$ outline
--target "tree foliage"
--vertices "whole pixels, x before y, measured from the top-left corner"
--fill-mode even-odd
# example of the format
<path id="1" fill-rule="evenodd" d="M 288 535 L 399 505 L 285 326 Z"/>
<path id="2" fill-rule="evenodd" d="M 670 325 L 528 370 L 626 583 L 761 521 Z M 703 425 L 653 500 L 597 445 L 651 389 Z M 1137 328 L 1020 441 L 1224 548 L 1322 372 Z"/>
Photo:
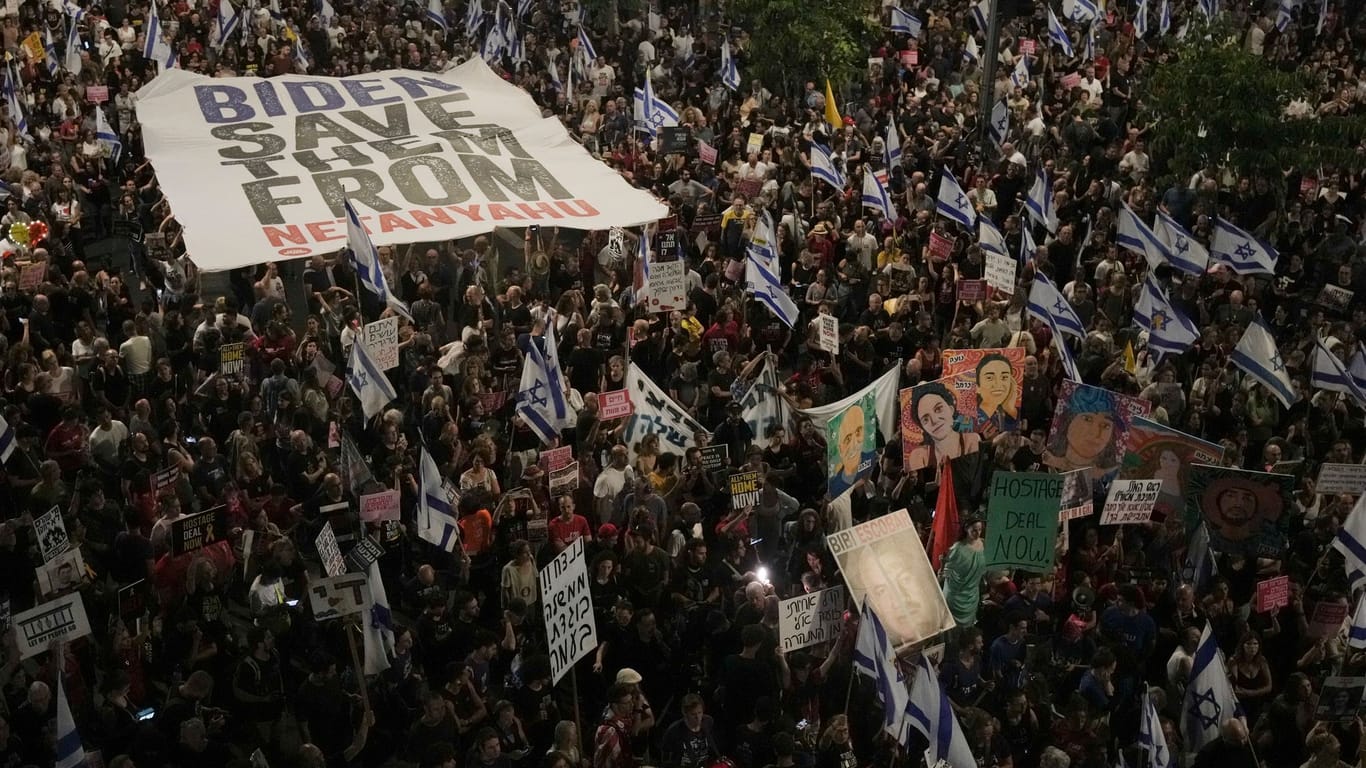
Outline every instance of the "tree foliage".
<path id="1" fill-rule="evenodd" d="M 728 5 L 727 20 L 747 31 L 751 37 L 742 76 L 759 78 L 772 90 L 804 80 L 820 81 L 827 77 L 837 84 L 852 80 L 865 70 L 870 45 L 879 31 L 869 15 L 877 13 L 879 6 L 869 0 L 827 0 L 820 2 L 805 0 L 736 0 Z"/>
<path id="2" fill-rule="evenodd" d="M 1149 139 L 1154 155 L 1166 160 L 1171 171 L 1188 175 L 1209 162 L 1228 168 L 1241 175 L 1267 175 L 1273 177 L 1290 168 L 1312 168 L 1324 165 L 1360 168 L 1366 161 L 1354 148 L 1366 133 L 1366 118 L 1359 116 L 1313 116 L 1323 90 L 1312 73 L 1303 69 L 1281 70 L 1269 59 L 1249 53 L 1233 27 L 1217 25 L 1202 28 L 1200 21 L 1192 21 L 1191 32 L 1166 61 L 1156 65 L 1147 77 L 1141 100 L 1144 119 L 1152 126 Z M 1310 113 L 1301 117 L 1287 117 L 1287 110 Z"/>

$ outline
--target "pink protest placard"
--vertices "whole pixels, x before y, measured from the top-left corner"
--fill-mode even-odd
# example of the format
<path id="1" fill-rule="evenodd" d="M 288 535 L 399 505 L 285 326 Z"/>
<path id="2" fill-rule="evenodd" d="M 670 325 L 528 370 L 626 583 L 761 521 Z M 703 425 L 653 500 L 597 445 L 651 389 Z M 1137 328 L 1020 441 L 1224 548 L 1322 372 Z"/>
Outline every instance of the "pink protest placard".
<path id="1" fill-rule="evenodd" d="M 1273 578 L 1264 580 L 1257 583 L 1255 608 L 1257 612 L 1264 613 L 1289 605 L 1289 578 L 1287 574 Z"/>
<path id="2" fill-rule="evenodd" d="M 629 416 L 633 411 L 632 405 L 629 398 L 629 394 L 625 389 L 599 394 L 599 404 L 600 418 L 605 420 Z"/>

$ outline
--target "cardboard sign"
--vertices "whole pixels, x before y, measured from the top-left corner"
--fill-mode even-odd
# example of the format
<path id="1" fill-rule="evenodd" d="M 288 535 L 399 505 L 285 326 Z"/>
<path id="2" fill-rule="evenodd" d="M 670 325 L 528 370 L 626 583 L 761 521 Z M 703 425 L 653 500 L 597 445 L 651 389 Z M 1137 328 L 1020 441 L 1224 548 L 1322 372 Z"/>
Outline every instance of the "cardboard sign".
<path id="1" fill-rule="evenodd" d="M 1062 77 L 1061 82 L 1062 87 L 1066 90 L 1070 90 L 1079 86 L 1081 79 L 1080 74 L 1074 72 L 1066 74 Z"/>
<path id="2" fill-rule="evenodd" d="M 979 279 L 959 280 L 956 285 L 957 291 L 957 297 L 960 301 L 973 302 L 980 301 L 985 298 L 987 284 L 985 280 Z"/>
<path id="3" fill-rule="evenodd" d="M 816 317 L 818 336 L 818 342 L 820 349 L 834 356 L 839 355 L 839 323 L 838 318 L 830 314 L 821 314 Z"/>
<path id="4" fill-rule="evenodd" d="M 785 653 L 832 640 L 838 637 L 842 625 L 845 602 L 845 590 L 841 585 L 781 601 L 779 605 L 779 640 Z"/>
<path id="5" fill-rule="evenodd" d="M 543 451 L 540 456 L 540 462 L 544 471 L 551 472 L 562 468 L 571 463 L 574 459 L 572 446 L 561 446 L 556 448 Z"/>
<path id="6" fill-rule="evenodd" d="M 102 104 L 109 101 L 109 91 L 108 86 L 92 86 L 85 87 L 85 96 L 88 103 L 97 104 Z"/>
<path id="7" fill-rule="evenodd" d="M 227 507 L 220 506 L 195 514 L 186 516 L 172 523 L 171 543 L 172 554 L 178 556 L 193 552 L 226 539 L 228 531 L 222 517 Z"/>
<path id="8" fill-rule="evenodd" d="M 1321 721 L 1351 721 L 1355 719 L 1362 704 L 1363 694 L 1366 690 L 1366 677 L 1330 676 L 1324 680 L 1315 709 L 1315 719 Z"/>
<path id="9" fill-rule="evenodd" d="M 1017 269 L 1017 261 L 1009 256 L 987 251 L 985 255 L 985 264 L 984 275 L 987 285 L 996 290 L 1013 296 L 1015 288 Z"/>
<path id="10" fill-rule="evenodd" d="M 761 472 L 757 470 L 734 473 L 729 476 L 729 488 L 731 500 L 731 508 L 735 510 L 742 509 L 757 503 L 761 492 L 760 484 Z"/>
<path id="11" fill-rule="evenodd" d="M 746 157 L 751 153 L 756 153 L 761 152 L 764 141 L 764 135 L 760 133 L 752 132 L 747 136 L 746 153 Z"/>
<path id="12" fill-rule="evenodd" d="M 361 538 L 347 553 L 345 557 L 347 570 L 354 573 L 367 573 L 370 565 L 384 555 L 385 548 L 369 536 Z"/>
<path id="13" fill-rule="evenodd" d="M 364 573 L 347 573 L 319 580 L 310 585 L 309 594 L 310 605 L 315 619 L 320 621 L 343 617 L 363 612 L 371 602 L 371 594 L 368 583 L 368 576 Z"/>
<path id="14" fill-rule="evenodd" d="M 86 565 L 79 549 L 70 549 L 35 569 L 41 595 L 45 598 L 50 598 L 81 586 L 82 580 L 86 572 Z"/>
<path id="15" fill-rule="evenodd" d="M 649 289 L 648 293 L 649 311 L 653 313 L 666 313 L 687 309 L 687 264 L 678 258 L 674 261 L 649 262 Z"/>
<path id="16" fill-rule="evenodd" d="M 630 416 L 633 412 L 628 390 L 617 390 L 611 392 L 601 393 L 598 398 L 599 406 L 599 418 L 605 421 L 612 419 Z"/>
<path id="17" fill-rule="evenodd" d="M 180 469 L 178 465 L 172 465 L 159 470 L 153 474 L 151 479 L 154 492 L 159 493 L 166 488 L 174 486 L 178 482 L 180 475 Z"/>
<path id="18" fill-rule="evenodd" d="M 326 521 L 314 542 L 321 562 L 327 575 L 331 577 L 339 576 L 346 572 L 345 562 L 339 547 L 335 533 L 329 521 Z"/>
<path id="19" fill-rule="evenodd" d="M 373 522 L 383 520 L 398 520 L 400 516 L 401 495 L 399 491 L 391 489 L 385 491 L 359 496 L 359 517 L 362 522 Z"/>
<path id="20" fill-rule="evenodd" d="M 1315 485 L 1315 491 L 1319 494 L 1343 494 L 1360 495 L 1366 488 L 1366 465 L 1339 463 L 1324 463 L 1321 467 Z"/>
<path id="21" fill-rule="evenodd" d="M 712 444 L 700 449 L 700 459 L 704 471 L 711 472 L 722 469 L 729 465 L 728 444 Z"/>
<path id="22" fill-rule="evenodd" d="M 77 591 L 12 616 L 16 643 L 21 659 L 27 659 L 47 651 L 54 641 L 70 641 L 90 634 L 91 626 L 85 610 L 81 593 Z"/>
<path id="23" fill-rule="evenodd" d="M 399 363 L 398 317 L 390 316 L 365 325 L 362 338 L 366 349 L 377 366 L 382 370 L 390 370 L 397 367 Z"/>
<path id="24" fill-rule="evenodd" d="M 1163 481 L 1150 479 L 1126 480 L 1116 479 L 1111 486 L 1102 513 L 1100 525 L 1117 525 L 1145 523 L 1151 519 L 1154 507 L 1162 491 Z"/>
<path id="25" fill-rule="evenodd" d="M 699 139 L 697 147 L 699 160 L 703 163 L 710 166 L 714 166 L 716 162 L 718 152 L 716 148 L 706 142 Z"/>
<path id="26" fill-rule="evenodd" d="M 918 66 L 919 60 L 918 50 L 912 49 L 910 50 L 904 50 L 900 52 L 900 58 L 903 66 L 909 68 Z"/>
<path id="27" fill-rule="evenodd" d="M 1036 41 L 1032 39 L 1019 39 L 1019 50 L 1022 55 L 1036 55 Z"/>
<path id="28" fill-rule="evenodd" d="M 998 471 L 992 476 L 986 533 L 986 565 L 1019 568 L 1041 573 L 1052 570 L 1062 490 L 1062 477 L 1055 474 Z"/>
<path id="29" fill-rule="evenodd" d="M 38 290 L 46 276 L 48 266 L 46 261 L 28 263 L 21 267 L 18 286 L 21 291 L 34 291 Z"/>
<path id="30" fill-rule="evenodd" d="M 588 572 L 585 561 L 583 538 L 578 538 L 539 572 L 539 584 L 552 672 L 552 682 L 557 683 L 574 664 L 597 648 L 598 644 L 592 599 L 590 592 Z"/>
<path id="31" fill-rule="evenodd" d="M 937 232 L 931 232 L 929 242 L 929 247 L 930 257 L 935 260 L 941 262 L 947 261 L 951 256 L 954 250 L 956 243 L 956 238 L 945 236 Z"/>
<path id="32" fill-rule="evenodd" d="M 223 343 L 220 348 L 220 362 L 219 373 L 225 376 L 239 376 L 245 371 L 245 347 L 243 342 Z"/>
<path id="33" fill-rule="evenodd" d="M 580 464 L 576 461 L 549 473 L 549 493 L 553 496 L 558 496 L 573 492 L 579 488 Z"/>
<path id="34" fill-rule="evenodd" d="M 60 508 L 54 505 L 49 511 L 33 520 L 34 535 L 37 540 L 44 563 L 50 562 L 55 558 L 69 550 L 71 546 Z"/>
<path id="35" fill-rule="evenodd" d="M 1273 578 L 1259 581 L 1256 586 L 1255 610 L 1262 613 L 1269 612 L 1289 605 L 1289 578 L 1287 574 Z"/>
<path id="36" fill-rule="evenodd" d="M 1335 635 L 1341 627 L 1347 615 L 1348 607 L 1345 603 L 1330 601 L 1321 601 L 1314 604 L 1308 627 L 1308 637 L 1316 639 Z"/>

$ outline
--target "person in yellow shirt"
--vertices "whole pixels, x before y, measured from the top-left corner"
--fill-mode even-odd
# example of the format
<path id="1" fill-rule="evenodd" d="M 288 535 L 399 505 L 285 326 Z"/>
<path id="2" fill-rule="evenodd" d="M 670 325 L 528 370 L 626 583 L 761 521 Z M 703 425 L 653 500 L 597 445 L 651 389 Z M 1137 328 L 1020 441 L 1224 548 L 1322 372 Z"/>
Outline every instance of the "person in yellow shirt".
<path id="1" fill-rule="evenodd" d="M 884 238 L 884 248 L 877 254 L 877 271 L 881 272 L 889 265 L 895 263 L 901 254 L 901 250 L 896 240 L 893 236 L 888 236 Z"/>

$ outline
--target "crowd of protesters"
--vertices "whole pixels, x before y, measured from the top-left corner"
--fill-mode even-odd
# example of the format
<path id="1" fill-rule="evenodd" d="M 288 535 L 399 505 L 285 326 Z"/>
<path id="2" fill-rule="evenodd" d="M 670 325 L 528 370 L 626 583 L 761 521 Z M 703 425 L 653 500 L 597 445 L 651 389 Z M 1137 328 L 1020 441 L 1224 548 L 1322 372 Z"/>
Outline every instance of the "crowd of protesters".
<path id="1" fill-rule="evenodd" d="M 1363 458 L 1363 405 L 1308 385 L 1314 339 L 1328 338 L 1345 361 L 1357 352 L 1366 303 L 1317 304 L 1322 285 L 1363 292 L 1361 175 L 1350 170 L 1290 168 L 1279 178 L 1237 178 L 1214 160 L 1191 175 L 1148 153 L 1138 93 L 1183 29 L 1203 23 L 1195 2 L 1173 2 L 1170 33 L 1135 37 L 1133 2 L 1102 7 L 1092 60 L 1049 46 L 1044 4 L 1007 9 L 995 92 L 1009 103 L 1011 129 L 995 151 L 979 152 L 981 65 L 963 52 L 984 39 L 967 3 L 921 2 L 919 39 L 886 31 L 867 41 L 870 73 L 838 88 L 843 125 L 831 130 L 818 72 L 727 90 L 717 76 L 727 20 L 711 2 L 579 14 L 575 4 L 517 3 L 527 60 L 489 62 L 625 178 L 669 202 L 689 264 L 688 310 L 654 317 L 635 303 L 629 247 L 613 248 L 609 234 L 527 229 L 521 253 L 491 238 L 380 249 L 389 284 L 412 309 L 390 379 L 400 396 L 379 419 L 365 421 L 348 387 L 329 386 L 361 324 L 382 312 L 341 256 L 233 272 L 229 296 L 207 294 L 140 140 L 136 94 L 157 70 L 143 55 L 146 3 L 8 3 L 3 28 L 13 99 L 0 146 L 7 244 L 0 309 L 1 414 L 18 442 L 0 474 L 0 587 L 6 619 L 72 590 L 79 591 L 94 632 L 25 660 L 8 630 L 0 670 L 0 768 L 55 763 L 58 675 L 86 753 L 112 768 L 239 765 L 607 768 L 919 765 L 924 743 L 887 738 L 872 685 L 852 683 L 853 617 L 838 640 L 785 654 L 776 643 L 777 600 L 841 583 L 824 537 L 842 523 L 825 496 L 823 424 L 753 435 L 737 405 L 760 362 L 775 361 L 794 407 L 832 403 L 898 366 L 903 387 L 937 378 L 943 348 L 1021 346 L 1028 353 L 1017 429 L 982 436 L 980 478 L 958 490 L 965 526 L 944 578 L 960 627 L 945 635 L 939 674 L 980 766 L 1107 768 L 1136 754 L 1140 694 L 1154 689 L 1171 752 L 1197 768 L 1359 765 L 1361 718 L 1316 719 L 1316 696 L 1328 676 L 1366 675 L 1366 662 L 1336 631 L 1310 637 L 1308 606 L 1352 598 L 1330 543 L 1356 499 L 1314 492 L 1318 465 Z M 1061 286 L 1087 328 L 1075 354 L 1084 381 L 1152 400 L 1156 420 L 1223 446 L 1225 464 L 1254 470 L 1300 460 L 1288 545 L 1279 559 L 1217 557 L 1217 577 L 1187 584 L 1159 526 L 1101 526 L 1078 518 L 1054 573 L 996 572 L 982 567 L 981 489 L 993 469 L 1041 469 L 1062 367 L 1050 333 L 1021 310 L 1035 273 Z M 478 54 L 481 41 L 464 39 L 465 5 L 446 3 L 447 35 L 414 3 L 332 1 L 329 17 L 296 0 L 246 7 L 245 30 L 219 42 L 217 5 L 176 1 L 159 11 L 181 67 L 213 75 L 355 74 L 393 66 L 438 71 Z M 1203 239 L 1219 214 L 1280 249 L 1276 276 L 1159 274 L 1202 333 L 1193 350 L 1154 365 L 1130 317 L 1148 262 L 1115 244 L 1114 215 L 1123 202 L 1149 220 L 1158 206 Z M 1282 30 L 1270 4 L 1221 8 L 1253 54 L 1318 76 L 1317 113 L 1362 114 L 1365 32 L 1358 2 L 1296 5 Z M 930 233 L 952 233 L 932 202 L 945 165 L 1019 253 L 1025 191 L 1040 164 L 1052 172 L 1060 227 L 1027 256 L 1014 291 L 961 302 L 956 282 L 983 277 L 983 253 L 960 231 L 948 259 L 929 258 Z M 307 593 L 322 571 L 314 540 L 328 521 L 346 550 L 363 536 L 376 542 L 396 636 L 387 671 L 366 677 L 344 622 L 314 620 Z M 596 393 L 622 389 L 629 359 L 730 449 L 730 461 L 764 471 L 761 500 L 733 513 L 722 478 L 649 437 L 623 445 L 624 421 L 599 419 Z M 578 490 L 551 498 L 536 436 L 512 412 L 525 350 L 554 322 L 576 422 L 561 437 L 580 464 Z M 585 541 L 600 646 L 552 686 L 535 569 L 580 538 Z M 1198 753 L 1184 748 L 1178 722 L 1196 640 L 1208 622 L 1220 640 L 1244 715 Z M 903 509 L 928 532 L 937 467 L 903 467 L 901 445 L 891 440 L 851 500 L 854 522 Z M 792 330 L 740 291 L 734 268 L 763 210 L 777 223 L 782 276 L 802 314 Z M 1231 347 L 1258 313 L 1270 324 L 1302 399 L 1287 409 L 1229 364 Z M 460 545 L 450 552 L 415 535 L 418 447 L 424 445 L 459 494 Z M 649 68 L 657 95 L 678 108 L 694 151 L 660 156 L 633 129 L 631 95 Z M 35 577 L 44 560 L 34 521 L 56 506 L 84 570 L 68 585 Z M 176 519 L 226 504 L 229 542 L 178 556 L 170 539 Z M 875 217 L 860 202 L 861 170 L 885 171 L 900 220 Z M 401 492 L 401 520 L 361 524 L 355 515 L 358 496 L 387 488 Z M 850 185 L 839 191 L 810 178 L 810 142 L 829 144 Z M 1288 574 L 1290 604 L 1265 614 L 1249 610 L 1257 581 Z M 842 355 L 821 351 L 814 316 L 839 317 Z M 246 342 L 246 371 L 220 374 L 221 345 Z M 582 18 L 598 55 L 570 78 Z M 750 38 L 784 30 L 730 32 L 740 72 L 748 73 Z M 101 109 L 123 144 L 117 158 L 94 133 Z M 1035 42 L 1025 85 L 1009 80 L 1027 39 Z M 901 138 L 901 164 L 882 167 L 888 125 Z M 41 281 L 23 280 L 28 262 L 45 263 Z M 52 63 L 28 41 L 53 38 Z"/>

